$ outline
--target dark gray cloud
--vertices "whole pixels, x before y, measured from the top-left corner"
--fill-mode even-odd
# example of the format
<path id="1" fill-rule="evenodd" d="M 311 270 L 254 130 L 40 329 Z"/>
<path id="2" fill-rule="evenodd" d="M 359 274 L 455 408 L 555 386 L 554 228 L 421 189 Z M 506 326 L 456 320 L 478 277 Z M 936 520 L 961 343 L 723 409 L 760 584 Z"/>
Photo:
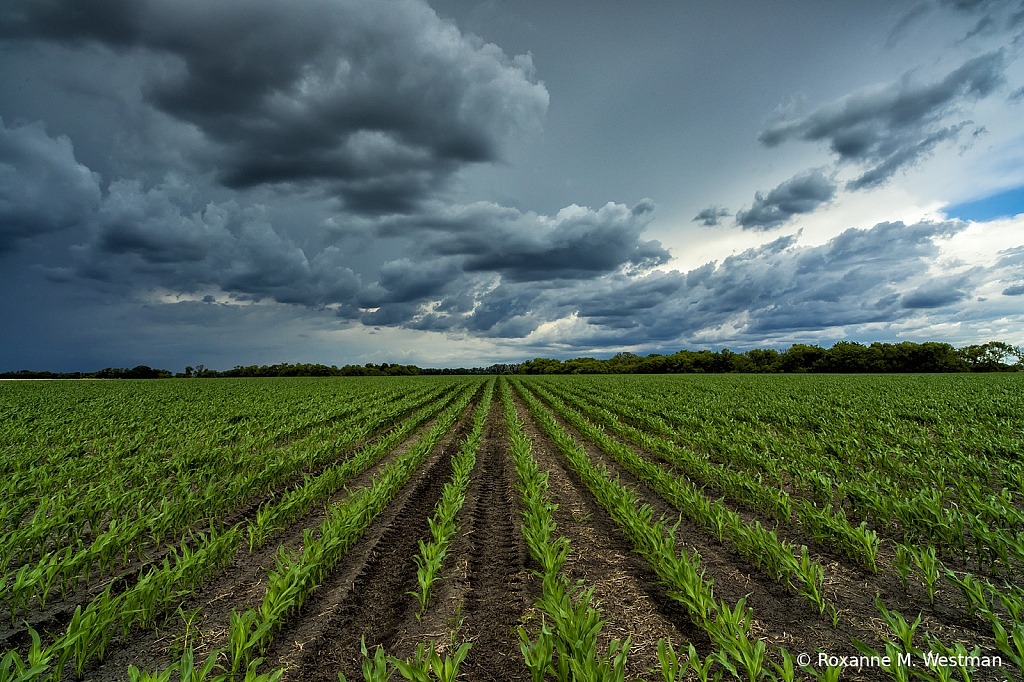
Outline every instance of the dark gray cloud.
<path id="1" fill-rule="evenodd" d="M 988 96 L 1004 83 L 1005 50 L 998 50 L 971 59 L 939 81 L 924 85 L 915 83 L 908 72 L 897 82 L 880 89 L 863 90 L 822 106 L 805 116 L 773 124 L 760 133 L 758 139 L 765 146 L 774 147 L 793 139 L 828 143 L 840 161 L 869 166 L 866 172 L 848 183 L 847 189 L 859 189 L 881 185 L 899 170 L 913 164 L 940 142 L 955 138 L 967 121 L 946 127 L 940 123 L 957 105 Z"/>
<path id="2" fill-rule="evenodd" d="M 782 226 L 795 215 L 813 212 L 821 205 L 831 200 L 836 193 L 836 185 L 831 179 L 827 178 L 821 170 L 810 170 L 797 175 L 782 183 L 765 195 L 760 192 L 756 192 L 754 202 L 750 209 L 737 211 L 736 221 L 743 229 L 768 230 Z"/>
<path id="3" fill-rule="evenodd" d="M 699 221 L 706 226 L 715 226 L 721 224 L 721 219 L 733 215 L 728 209 L 716 206 L 711 206 L 701 210 L 692 220 L 695 222 Z"/>
<path id="4" fill-rule="evenodd" d="M 1019 284 L 1021 285 L 1016 285 L 1003 289 L 1001 293 L 1006 296 L 1015 296 L 1024 295 L 1024 284 Z"/>
<path id="5" fill-rule="evenodd" d="M 539 281 L 553 279 L 590 279 L 625 267 L 637 271 L 667 263 L 671 256 L 657 240 L 645 241 L 639 238 L 654 217 L 654 203 L 645 199 L 632 207 L 611 202 L 596 211 L 574 205 L 564 208 L 554 217 L 542 216 L 488 203 L 440 208 L 435 212 L 409 217 L 397 217 L 383 220 L 379 233 L 383 236 L 415 236 L 423 253 L 434 256 L 461 256 L 465 272 L 495 272 L 508 282 Z"/>
<path id="6" fill-rule="evenodd" d="M 365 277 L 353 270 L 358 257 L 333 245 L 300 244 L 273 208 L 260 204 L 243 205 L 233 200 L 202 203 L 200 191 L 174 174 L 148 189 L 136 180 L 113 181 L 97 206 L 84 208 L 76 221 L 89 225 L 87 241 L 72 248 L 73 266 L 47 269 L 44 275 L 52 281 L 96 280 L 133 287 L 146 286 L 189 294 L 207 294 L 206 289 L 229 293 L 238 301 L 267 299 L 314 308 L 332 307 L 344 319 L 360 318 L 367 325 L 403 325 L 434 329 L 454 327 L 476 329 L 492 315 L 508 315 L 507 302 L 490 308 L 488 291 L 522 282 L 544 288 L 600 278 L 616 272 L 635 274 L 668 262 L 670 255 L 658 242 L 641 239 L 653 216 L 654 204 L 646 199 L 631 207 L 611 203 L 597 210 L 572 205 L 552 218 L 486 203 L 467 206 L 433 205 L 433 210 L 413 215 L 394 215 L 374 220 L 376 236 L 393 241 L 392 251 L 407 252 L 405 257 L 387 259 L 378 267 L 360 265 Z M 533 299 L 525 295 L 518 298 L 524 305 Z"/>
<path id="7" fill-rule="evenodd" d="M 465 163 L 493 161 L 515 135 L 537 128 L 546 110 L 549 94 L 535 79 L 530 56 L 507 57 L 498 47 L 464 35 L 420 1 L 299 3 L 259 0 L 183 4 L 148 0 L 20 0 L 0 15 L 0 37 L 69 43 L 98 42 L 119 50 L 144 50 L 163 57 L 163 69 L 154 69 L 144 87 L 146 100 L 159 110 L 198 129 L 208 142 L 204 160 L 226 186 L 241 188 L 267 184 L 317 185 L 343 198 L 348 208 L 364 211 L 408 211 Z"/>
<path id="8" fill-rule="evenodd" d="M 937 308 L 961 302 L 969 296 L 971 288 L 970 283 L 970 273 L 963 273 L 955 276 L 936 278 L 916 288 L 903 296 L 901 302 L 903 307 L 911 309 L 920 309 Z"/>
<path id="9" fill-rule="evenodd" d="M 101 201 L 100 178 L 75 159 L 71 141 L 66 137 L 50 138 L 41 122 L 8 128 L 0 117 L 0 253 L 13 249 L 17 240 L 72 227 L 89 218 Z"/>
<path id="10" fill-rule="evenodd" d="M 797 247 L 798 235 L 789 235 L 688 272 L 656 270 L 638 277 L 619 270 L 588 280 L 503 281 L 495 287 L 478 287 L 473 297 L 476 303 L 471 313 L 414 315 L 404 326 L 420 329 L 463 329 L 476 336 L 503 339 L 527 339 L 543 346 L 545 323 L 572 325 L 572 332 L 561 332 L 556 343 L 578 347 L 617 345 L 641 346 L 727 335 L 735 342 L 758 343 L 766 336 L 863 324 L 899 322 L 924 310 L 963 301 L 984 273 L 978 270 L 933 278 L 939 247 L 936 242 L 964 230 L 967 224 L 956 222 L 906 224 L 897 222 L 879 224 L 870 229 L 850 228 L 820 247 Z M 464 286 L 464 280 L 455 280 L 447 290 Z"/>
<path id="11" fill-rule="evenodd" d="M 967 228 L 963 222 L 906 224 L 899 222 L 879 224 L 870 229 L 848 229 L 822 246 L 796 247 L 796 235 L 784 236 L 769 243 L 686 273 L 657 271 L 636 279 L 616 275 L 599 281 L 585 291 L 540 292 L 531 303 L 534 316 L 564 317 L 572 313 L 587 321 L 590 332 L 578 338 L 581 345 L 607 343 L 657 343 L 679 339 L 696 339 L 711 333 L 754 342 L 769 335 L 870 323 L 892 323 L 917 313 L 913 306 L 946 305 L 969 290 L 981 272 L 973 271 L 936 281 L 929 275 L 940 249 L 935 240 L 949 237 Z"/>
<path id="12" fill-rule="evenodd" d="M 907 10 L 894 25 L 887 39 L 887 46 L 891 47 L 901 40 L 911 26 L 919 21 L 933 10 L 933 3 L 927 0 L 924 2 L 920 2 L 914 5 Z"/>
<path id="13" fill-rule="evenodd" d="M 975 25 L 964 35 L 964 41 L 979 35 L 988 36 L 1007 30 L 1013 30 L 1019 26 L 1024 19 L 1024 4 L 1019 0 L 940 0 L 939 4 L 946 9 L 969 16 L 977 17 Z"/>
<path id="14" fill-rule="evenodd" d="M 416 216 L 394 216 L 382 220 L 378 232 L 381 236 L 414 238 L 418 258 L 397 260 L 381 269 L 381 280 L 361 291 L 358 301 L 363 308 L 378 307 L 369 319 L 390 319 L 418 329 L 441 329 L 458 328 L 489 336 L 524 336 L 545 321 L 529 308 L 545 291 L 564 289 L 615 273 L 634 274 L 668 262 L 670 255 L 657 241 L 645 241 L 640 237 L 653 217 L 654 205 L 647 199 L 631 207 L 610 203 L 597 210 L 572 205 L 551 218 L 487 203 L 464 206 L 437 206 L 435 212 Z"/>
<path id="15" fill-rule="evenodd" d="M 276 230 L 267 208 L 261 205 L 243 206 L 232 200 L 195 207 L 196 192 L 192 186 L 170 175 L 164 182 L 145 190 L 137 180 L 111 182 L 108 193 L 90 219 L 88 241 L 72 248 L 74 274 L 82 278 L 168 288 L 185 294 L 212 287 L 256 301 L 267 297 L 281 302 L 310 306 L 349 304 L 361 287 L 359 278 L 347 265 L 350 261 L 336 246 L 327 246 L 310 258 L 285 232 Z M 67 272 L 59 269 L 54 276 L 67 277 Z"/>

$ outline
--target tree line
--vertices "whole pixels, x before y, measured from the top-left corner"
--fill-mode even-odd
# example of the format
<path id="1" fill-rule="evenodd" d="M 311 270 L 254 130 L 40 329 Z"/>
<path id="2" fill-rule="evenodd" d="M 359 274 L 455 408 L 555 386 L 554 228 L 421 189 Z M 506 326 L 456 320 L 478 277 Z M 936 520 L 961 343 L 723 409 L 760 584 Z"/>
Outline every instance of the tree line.
<path id="1" fill-rule="evenodd" d="M 928 342 L 874 343 L 867 345 L 842 340 L 829 348 L 798 343 L 785 350 L 759 348 L 737 353 L 727 350 L 679 351 L 670 355 L 654 354 L 643 356 L 623 351 L 607 359 L 584 357 L 565 360 L 538 358 L 520 363 L 501 363 L 484 367 L 462 368 L 421 368 L 417 366 L 386 363 L 336 366 L 310 363 L 238 366 L 226 371 L 211 370 L 201 364 L 178 373 L 142 365 L 132 368 L 107 368 L 94 372 L 62 373 L 24 370 L 0 374 L 3 379 L 133 379 L 245 377 L 294 377 L 530 374 L 627 374 L 702 373 L 917 373 L 1019 371 L 1024 368 L 1024 349 L 997 341 L 958 348 L 946 343 Z"/>
<path id="2" fill-rule="evenodd" d="M 521 364 L 519 374 L 571 374 L 604 373 L 624 374 L 705 373 L 917 373 L 1018 371 L 1024 367 L 1024 353 L 1021 348 L 996 341 L 957 349 L 946 343 L 928 342 L 874 343 L 867 345 L 842 340 L 828 349 L 815 345 L 795 344 L 785 351 L 757 348 L 738 354 L 727 349 L 694 351 L 683 350 L 670 355 L 652 354 L 645 356 L 624 352 L 605 360 L 587 357 L 564 360 L 539 358 Z"/>

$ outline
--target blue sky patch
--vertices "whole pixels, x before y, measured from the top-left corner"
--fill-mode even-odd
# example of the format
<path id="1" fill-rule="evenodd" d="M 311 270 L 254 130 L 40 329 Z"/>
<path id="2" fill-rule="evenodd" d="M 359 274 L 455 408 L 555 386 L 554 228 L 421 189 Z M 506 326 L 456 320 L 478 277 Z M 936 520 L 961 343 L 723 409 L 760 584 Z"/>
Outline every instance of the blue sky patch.
<path id="1" fill-rule="evenodd" d="M 983 199 L 947 206 L 944 211 L 950 219 L 957 218 L 961 220 L 982 222 L 1002 217 L 1011 217 L 1024 212 L 1024 186 L 1002 192 Z"/>

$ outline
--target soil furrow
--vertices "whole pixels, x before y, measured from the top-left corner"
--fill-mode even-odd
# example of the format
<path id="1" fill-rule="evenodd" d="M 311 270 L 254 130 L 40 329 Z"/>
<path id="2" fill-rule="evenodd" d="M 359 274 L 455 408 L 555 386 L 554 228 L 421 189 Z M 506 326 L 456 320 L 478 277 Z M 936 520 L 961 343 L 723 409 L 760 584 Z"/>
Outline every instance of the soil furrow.
<path id="1" fill-rule="evenodd" d="M 275 557 L 282 546 L 293 552 L 301 552 L 305 528 L 317 529 L 326 518 L 325 509 L 344 503 L 351 490 L 369 484 L 382 468 L 409 449 L 437 420 L 432 419 L 413 433 L 378 462 L 354 478 L 346 488 L 336 493 L 321 505 L 314 505 L 310 513 L 268 540 L 265 546 L 250 555 L 245 541 L 238 549 L 235 561 L 226 571 L 207 582 L 183 601 L 181 610 L 186 616 L 195 613 L 190 641 L 195 647 L 197 660 L 204 660 L 209 651 L 227 645 L 231 610 L 244 611 L 249 606 L 259 608 L 265 589 L 263 585 L 267 569 L 275 568 Z M 94 659 L 88 667 L 96 671 L 97 679 L 127 679 L 127 665 L 148 669 L 169 665 L 184 643 L 185 623 L 178 614 L 170 614 L 167 625 L 154 631 L 134 632 L 125 643 L 118 634 L 114 636 L 107 660 L 100 666 Z M 229 663 L 222 656 L 221 664 Z"/>
<path id="2" fill-rule="evenodd" d="M 539 593 L 536 584 L 529 590 L 532 576 L 525 567 L 528 553 L 520 528 L 520 506 L 514 485 L 515 471 L 505 440 L 505 431 L 499 403 L 495 402 L 492 406 L 472 477 L 466 505 L 469 519 L 465 524 L 470 547 L 468 554 L 468 588 L 462 613 L 465 618 L 461 638 L 474 644 L 461 669 L 466 680 L 530 680 L 530 675 L 518 650 L 516 629 L 527 610 Z"/>
<path id="3" fill-rule="evenodd" d="M 337 681 L 339 671 L 351 680 L 362 679 L 360 643 L 363 637 L 371 652 L 380 644 L 390 654 L 396 639 L 415 619 L 418 603 L 415 597 L 407 593 L 417 589 L 416 566 L 412 558 L 419 552 L 418 541 L 430 538 L 428 521 L 451 473 L 451 460 L 471 426 L 475 399 L 464 413 L 457 427 L 450 432 L 385 512 L 374 521 L 346 559 L 304 604 L 302 611 L 285 626 L 271 648 L 268 663 L 274 667 L 283 666 L 306 671 L 300 679 Z"/>
<path id="4" fill-rule="evenodd" d="M 549 471 L 549 485 L 553 500 L 558 506 L 554 513 L 559 533 L 570 540 L 571 549 L 562 571 L 571 582 L 583 580 L 588 588 L 594 587 L 593 595 L 607 621 L 602 630 L 599 651 L 606 651 L 609 640 L 632 638 L 626 669 L 628 679 L 646 675 L 647 668 L 657 668 L 657 642 L 659 638 L 669 638 L 676 644 L 691 641 L 702 650 L 708 650 L 710 640 L 702 630 L 691 624 L 684 608 L 668 596 L 655 574 L 634 551 L 630 542 L 579 478 L 569 467 L 557 447 L 539 428 L 518 395 L 514 395 L 518 414 L 533 442 L 533 454 L 541 469 Z"/>
<path id="5" fill-rule="evenodd" d="M 811 552 L 812 559 L 819 561 L 825 570 L 825 595 L 841 611 L 837 627 L 833 628 L 828 614 L 819 614 L 807 598 L 788 590 L 769 575 L 759 571 L 744 558 L 713 538 L 703 529 L 684 517 L 676 533 L 677 546 L 698 551 L 714 582 L 716 598 L 730 604 L 745 596 L 753 610 L 756 632 L 772 648 L 780 645 L 793 653 L 823 651 L 857 655 L 850 637 L 855 637 L 880 650 L 884 649 L 883 636 L 891 637 L 875 606 L 875 595 L 880 595 L 887 607 L 913 618 L 915 613 L 924 611 L 921 626 L 944 641 L 969 641 L 996 655 L 994 640 L 988 634 L 965 628 L 951 608 L 954 596 L 946 590 L 950 603 L 942 605 L 937 599 L 936 608 L 914 601 L 905 594 L 891 571 L 881 566 L 878 576 L 830 556 Z M 661 514 L 671 517 L 679 516 L 677 510 L 555 413 L 556 420 L 584 448 L 593 463 L 602 464 L 626 486 L 635 489 L 643 500 Z M 877 668 L 858 671 L 857 679 L 886 679 L 884 671 Z M 785 528 L 778 528 L 779 539 L 797 543 L 802 536 Z M 746 523 L 751 524 L 758 516 L 744 509 L 733 508 Z"/>

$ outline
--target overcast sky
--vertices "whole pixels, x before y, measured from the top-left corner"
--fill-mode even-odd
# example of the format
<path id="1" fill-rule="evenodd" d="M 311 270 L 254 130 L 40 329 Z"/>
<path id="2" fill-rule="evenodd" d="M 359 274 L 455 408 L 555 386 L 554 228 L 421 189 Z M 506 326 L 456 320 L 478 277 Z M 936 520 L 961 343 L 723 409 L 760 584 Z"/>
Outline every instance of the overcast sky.
<path id="1" fill-rule="evenodd" d="M 545 0 L 6 0 L 0 17 L 0 371 L 28 368 L 70 371 L 143 364 L 179 371 L 187 364 L 216 368 L 277 362 L 374 363 L 469 366 L 534 358 L 760 347 L 851 341 L 1024 342 L 1024 3 L 983 0 L 824 2 L 564 2 Z"/>

